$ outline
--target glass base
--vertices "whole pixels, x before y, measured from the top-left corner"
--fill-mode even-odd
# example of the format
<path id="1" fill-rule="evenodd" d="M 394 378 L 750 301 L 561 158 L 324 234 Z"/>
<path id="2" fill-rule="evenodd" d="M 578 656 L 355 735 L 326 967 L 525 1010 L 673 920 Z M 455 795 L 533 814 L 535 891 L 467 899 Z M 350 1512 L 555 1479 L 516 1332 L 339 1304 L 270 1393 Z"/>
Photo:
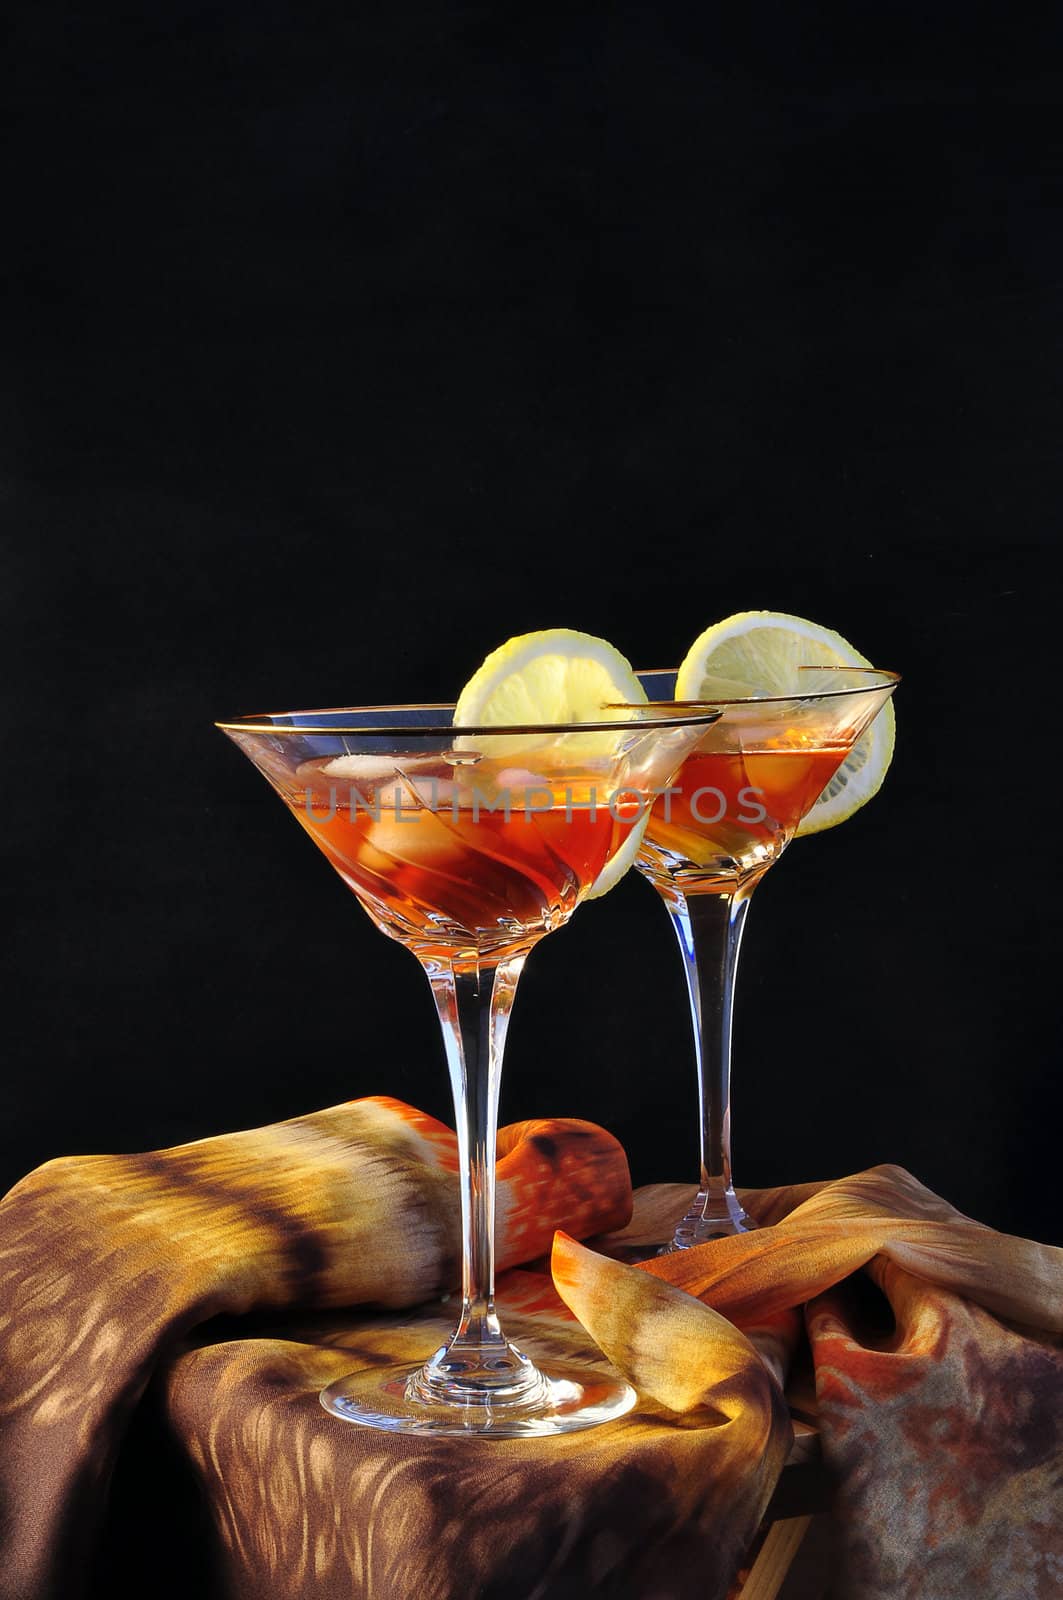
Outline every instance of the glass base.
<path id="1" fill-rule="evenodd" d="M 550 1363 L 537 1367 L 542 1380 L 527 1398 L 494 1404 L 462 1404 L 421 1398 L 421 1368 L 397 1367 L 365 1369 L 338 1380 L 321 1391 L 320 1402 L 329 1413 L 349 1422 L 387 1432 L 442 1436 L 482 1435 L 502 1438 L 547 1436 L 590 1428 L 623 1416 L 635 1406 L 636 1391 L 618 1376 L 608 1376 L 585 1367 Z"/>
<path id="2" fill-rule="evenodd" d="M 759 1226 L 743 1207 L 732 1189 L 710 1198 L 703 1192 L 699 1194 L 694 1204 L 677 1226 L 672 1240 L 657 1253 L 663 1255 L 687 1249 L 718 1239 L 754 1231 Z"/>

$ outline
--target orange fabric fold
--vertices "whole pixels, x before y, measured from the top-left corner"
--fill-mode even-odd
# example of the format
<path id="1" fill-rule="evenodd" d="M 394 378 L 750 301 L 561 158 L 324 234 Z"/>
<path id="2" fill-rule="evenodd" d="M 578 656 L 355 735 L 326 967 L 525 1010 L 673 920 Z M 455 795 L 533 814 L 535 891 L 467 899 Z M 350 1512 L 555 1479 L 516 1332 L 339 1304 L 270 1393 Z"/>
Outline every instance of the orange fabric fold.
<path id="1" fill-rule="evenodd" d="M 884 1166 L 800 1193 L 806 1197 L 777 1222 L 747 1234 L 645 1262 L 643 1269 L 688 1292 L 708 1299 L 716 1308 L 735 1319 L 798 1305 L 837 1283 L 879 1255 L 1002 1316 L 1053 1332 L 1063 1332 L 1063 1249 L 1000 1234 L 959 1214 L 900 1167 Z M 784 1203 L 775 1191 L 771 1200 L 776 1209 Z M 754 1198 L 754 1216 L 761 1214 Z"/>

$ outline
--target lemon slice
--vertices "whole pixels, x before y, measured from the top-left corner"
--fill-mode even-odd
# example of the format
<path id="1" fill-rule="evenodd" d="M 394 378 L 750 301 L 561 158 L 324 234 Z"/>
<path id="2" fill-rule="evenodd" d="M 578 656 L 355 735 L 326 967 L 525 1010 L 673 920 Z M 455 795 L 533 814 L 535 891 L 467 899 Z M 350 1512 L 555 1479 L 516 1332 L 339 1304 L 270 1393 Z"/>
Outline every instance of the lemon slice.
<path id="1" fill-rule="evenodd" d="M 620 849 L 615 853 L 586 893 L 586 899 L 596 899 L 609 892 L 634 864 L 650 818 L 649 807 L 645 814 L 635 823 Z"/>
<path id="2" fill-rule="evenodd" d="M 605 640 L 576 630 L 550 628 L 513 637 L 490 654 L 462 690 L 453 714 L 455 726 L 511 726 L 632 720 L 636 712 L 605 708 L 615 704 L 637 705 L 647 702 L 647 694 L 627 659 Z M 564 734 L 544 733 L 539 746 L 549 746 L 561 761 L 575 765 L 611 756 L 617 747 L 615 734 L 574 731 Z M 597 898 L 613 887 L 634 862 L 649 815 L 640 819 L 586 894 Z M 519 760 L 537 746 L 532 735 L 466 735 L 454 741 L 459 748 L 474 748 L 484 756 L 498 760 L 510 755 Z"/>
<path id="3" fill-rule="evenodd" d="M 698 637 L 678 670 L 675 693 L 678 700 L 797 694 L 808 689 L 799 668 L 815 665 L 869 667 L 873 665 L 836 632 L 791 614 L 758 611 L 735 614 L 708 628 Z M 892 759 L 895 740 L 895 713 L 889 700 L 862 735 L 797 830 L 799 837 L 825 830 L 849 818 L 878 792 Z"/>
<path id="4" fill-rule="evenodd" d="M 610 703 L 643 704 L 648 698 L 629 662 L 608 641 L 575 630 L 551 629 L 515 636 L 492 652 L 462 690 L 453 714 L 455 726 L 527 725 L 628 721 L 636 714 L 630 710 L 605 710 Z M 609 754 L 616 748 L 614 734 L 572 732 L 563 735 L 544 733 L 539 743 L 573 755 Z M 537 746 L 532 736 L 476 736 L 474 745 L 485 755 L 496 756 L 529 751 Z"/>

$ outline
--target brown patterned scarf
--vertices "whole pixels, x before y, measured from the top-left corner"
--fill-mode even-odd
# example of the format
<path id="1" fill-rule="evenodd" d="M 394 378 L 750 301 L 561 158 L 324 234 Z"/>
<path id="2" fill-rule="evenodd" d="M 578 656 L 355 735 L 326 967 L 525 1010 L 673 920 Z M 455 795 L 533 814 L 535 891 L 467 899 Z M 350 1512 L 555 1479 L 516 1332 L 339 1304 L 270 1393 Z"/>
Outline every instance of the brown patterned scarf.
<path id="1" fill-rule="evenodd" d="M 405 1440 L 346 1426 L 320 1409 L 318 1388 L 355 1367 L 425 1356 L 452 1327 L 458 1227 L 455 1139 L 450 1130 L 395 1101 L 374 1097 L 270 1127 L 149 1155 L 61 1159 L 33 1172 L 0 1204 L 0 1597 L 4 1600 L 82 1600 L 111 1476 L 130 1418 L 153 1377 L 167 1426 L 210 1507 L 219 1592 L 230 1600 L 322 1600 L 612 1596 L 638 1600 L 720 1600 L 758 1527 L 791 1441 L 780 1385 L 804 1323 L 812 1347 L 825 1453 L 838 1475 L 843 1567 L 836 1594 L 860 1600 L 1058 1600 L 1063 1581 L 1063 1251 L 1001 1236 L 962 1217 L 897 1168 L 833 1183 L 745 1195 L 761 1231 L 633 1268 L 610 1255 L 663 1230 L 690 1198 L 687 1189 L 657 1186 L 632 1200 L 624 1152 L 604 1130 L 571 1120 L 515 1124 L 499 1136 L 499 1257 L 503 1269 L 537 1261 L 554 1245 L 554 1286 L 542 1271 L 507 1271 L 499 1288 L 507 1329 L 533 1355 L 555 1351 L 592 1365 L 605 1353 L 640 1389 L 638 1411 L 618 1424 L 552 1441 Z M 611 1234 L 590 1250 L 574 1240 Z"/>

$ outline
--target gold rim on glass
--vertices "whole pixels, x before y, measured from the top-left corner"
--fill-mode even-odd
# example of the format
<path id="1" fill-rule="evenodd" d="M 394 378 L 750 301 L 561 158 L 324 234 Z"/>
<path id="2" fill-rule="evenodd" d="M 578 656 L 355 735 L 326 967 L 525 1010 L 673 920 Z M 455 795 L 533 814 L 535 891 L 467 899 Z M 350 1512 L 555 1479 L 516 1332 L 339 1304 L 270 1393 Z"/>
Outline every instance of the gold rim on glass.
<path id="1" fill-rule="evenodd" d="M 725 707 L 733 705 L 757 705 L 868 694 L 870 685 L 865 684 L 838 689 L 798 691 L 788 694 L 707 697 L 695 700 L 650 701 L 651 705 L 666 704 L 676 709 L 703 707 Z M 891 670 L 870 667 L 807 663 L 797 667 L 800 672 L 811 671 L 862 674 L 886 681 L 878 686 L 885 687 L 889 684 L 895 687 L 901 682 L 901 675 Z M 678 676 L 678 668 L 662 669 L 639 669 L 635 674 L 637 678 Z M 603 704 L 602 710 L 629 710 L 638 708 L 637 703 L 623 702 L 610 702 Z"/>
<path id="2" fill-rule="evenodd" d="M 712 702 L 650 701 L 636 704 L 618 704 L 615 708 L 636 711 L 665 707 L 675 715 L 649 718 L 642 724 L 639 719 L 517 724 L 398 724 L 390 723 L 351 725 L 323 724 L 316 722 L 274 722 L 273 717 L 308 718 L 381 713 L 454 711 L 454 705 L 442 703 L 345 707 L 270 714 L 258 714 L 218 721 L 214 725 L 222 731 L 288 734 L 400 736 L 479 736 L 557 734 L 596 732 L 613 732 L 625 727 L 667 729 L 704 724 L 708 726 L 719 719 L 720 713 Z M 610 705 L 603 705 L 602 710 L 615 709 Z"/>

